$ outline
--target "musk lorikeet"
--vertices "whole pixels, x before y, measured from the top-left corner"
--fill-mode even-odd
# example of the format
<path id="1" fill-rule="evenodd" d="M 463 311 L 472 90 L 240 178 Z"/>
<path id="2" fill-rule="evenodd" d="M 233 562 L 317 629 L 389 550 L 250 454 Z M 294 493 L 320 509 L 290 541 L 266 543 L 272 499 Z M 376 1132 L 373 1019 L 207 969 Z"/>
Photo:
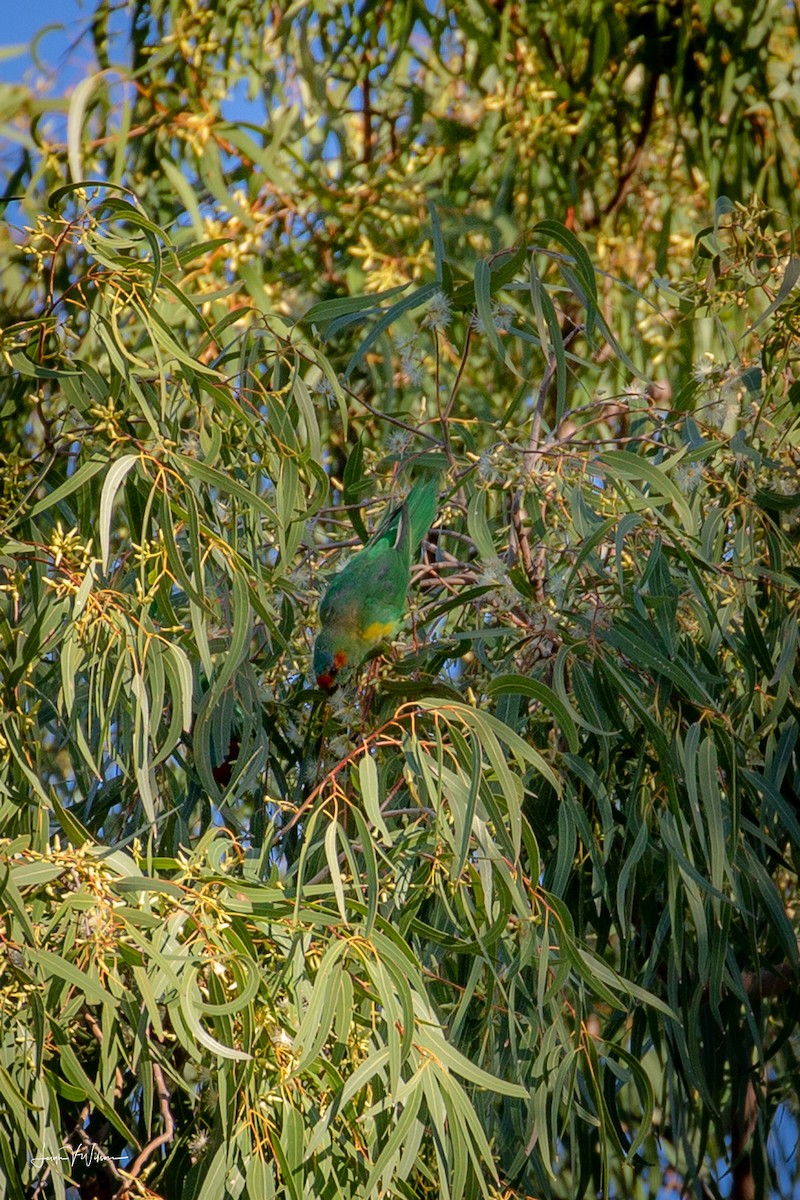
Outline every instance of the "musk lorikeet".
<path id="1" fill-rule="evenodd" d="M 410 579 L 412 561 L 436 516 L 438 495 L 438 478 L 428 478 L 417 482 L 404 502 L 390 513 L 367 544 L 334 578 L 326 590 L 319 607 L 320 630 L 314 646 L 313 669 L 318 685 L 326 691 L 333 691 L 341 674 L 357 667 L 381 641 L 395 633 L 402 621 Z"/>

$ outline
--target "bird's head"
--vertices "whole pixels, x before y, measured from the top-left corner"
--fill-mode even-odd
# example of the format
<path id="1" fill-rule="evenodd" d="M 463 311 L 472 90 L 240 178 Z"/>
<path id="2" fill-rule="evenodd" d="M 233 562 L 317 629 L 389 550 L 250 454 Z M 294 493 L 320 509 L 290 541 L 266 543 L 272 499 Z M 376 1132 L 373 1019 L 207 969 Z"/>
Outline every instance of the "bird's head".
<path id="1" fill-rule="evenodd" d="M 334 691 L 338 685 L 340 672 L 344 671 L 348 664 L 348 656 L 343 650 L 334 650 L 325 634 L 321 633 L 317 639 L 314 650 L 313 670 L 318 686 L 325 691 L 330 692 Z"/>

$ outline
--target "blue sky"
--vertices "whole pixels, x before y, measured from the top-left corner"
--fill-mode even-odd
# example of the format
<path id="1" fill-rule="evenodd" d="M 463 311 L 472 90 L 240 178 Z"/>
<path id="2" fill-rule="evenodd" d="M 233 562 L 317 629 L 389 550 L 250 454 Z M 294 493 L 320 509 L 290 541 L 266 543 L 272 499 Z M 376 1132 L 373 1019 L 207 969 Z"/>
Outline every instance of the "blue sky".
<path id="1" fill-rule="evenodd" d="M 68 93 L 80 80 L 98 70 L 91 42 L 88 38 L 78 46 L 73 45 L 84 30 L 95 7 L 95 0 L 29 0 L 14 0 L 14 4 L 3 9 L 0 27 L 0 83 L 25 83 L 41 93 L 56 96 Z M 262 122 L 264 118 L 263 103 L 247 101 L 244 84 L 233 91 L 221 107 L 226 120 Z M 129 16 L 124 8 L 119 8 L 113 26 L 118 32 L 128 27 Z M 32 59 L 28 49 L 36 34 L 46 29 L 37 45 L 37 62 Z"/>
<path id="2" fill-rule="evenodd" d="M 46 78 L 55 91 L 74 83 L 81 77 L 84 69 L 93 62 L 89 48 L 73 55 L 67 64 L 68 48 L 92 10 L 92 6 L 71 0 L 16 0 L 3 6 L 2 21 L 0 28 L 0 82 L 32 82 L 35 77 Z M 46 32 L 39 45 L 39 55 L 45 72 L 34 66 L 27 49 L 36 33 L 48 25 L 61 26 Z M 24 47 L 23 53 L 8 58 L 8 49 L 13 46 Z"/>

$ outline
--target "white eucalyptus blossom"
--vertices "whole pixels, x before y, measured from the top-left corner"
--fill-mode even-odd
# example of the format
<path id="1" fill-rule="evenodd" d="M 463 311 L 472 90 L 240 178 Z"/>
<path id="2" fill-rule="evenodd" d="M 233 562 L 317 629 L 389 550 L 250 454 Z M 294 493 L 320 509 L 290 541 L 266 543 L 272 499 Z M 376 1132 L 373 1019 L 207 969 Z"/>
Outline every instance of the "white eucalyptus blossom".
<path id="1" fill-rule="evenodd" d="M 418 335 L 402 335 L 395 339 L 395 346 L 400 359 L 400 368 L 408 383 L 414 386 L 418 386 L 423 382 L 424 374 L 422 367 L 422 351 L 420 347 Z"/>
<path id="2" fill-rule="evenodd" d="M 189 1139 L 187 1143 L 187 1148 L 191 1159 L 195 1162 L 203 1157 L 207 1151 L 210 1139 L 208 1133 L 203 1130 L 197 1130 Z"/>
<path id="3" fill-rule="evenodd" d="M 318 382 L 313 390 L 315 394 L 324 400 L 329 409 L 333 409 L 336 405 L 336 394 L 334 386 L 328 378 L 323 376 Z"/>
<path id="4" fill-rule="evenodd" d="M 495 330 L 499 333 L 507 333 L 515 316 L 515 311 L 512 306 L 502 303 L 493 303 L 491 307 L 492 321 Z M 486 328 L 483 320 L 476 310 L 472 316 L 470 324 L 473 330 L 480 333 L 486 333 Z"/>
<path id="5" fill-rule="evenodd" d="M 439 290 L 432 295 L 427 307 L 427 314 L 422 323 L 436 332 L 443 332 L 452 321 L 452 312 L 449 300 L 443 292 Z"/>
<path id="6" fill-rule="evenodd" d="M 713 355 L 707 354 L 695 365 L 692 374 L 694 379 L 701 384 L 706 382 L 718 375 L 720 368 L 718 364 L 714 361 Z"/>
<path id="7" fill-rule="evenodd" d="M 406 452 L 411 442 L 411 436 L 410 432 L 399 428 L 393 428 L 388 432 L 385 442 L 387 451 L 391 456 L 398 457 L 402 457 Z"/>
<path id="8" fill-rule="evenodd" d="M 181 444 L 181 453 L 186 457 L 197 459 L 201 458 L 201 446 L 199 434 L 195 431 L 190 431 L 184 435 Z"/>
<path id="9" fill-rule="evenodd" d="M 703 471 L 702 464 L 698 462 L 693 462 L 679 465 L 675 473 L 675 481 L 679 489 L 685 494 L 692 492 L 701 482 Z"/>

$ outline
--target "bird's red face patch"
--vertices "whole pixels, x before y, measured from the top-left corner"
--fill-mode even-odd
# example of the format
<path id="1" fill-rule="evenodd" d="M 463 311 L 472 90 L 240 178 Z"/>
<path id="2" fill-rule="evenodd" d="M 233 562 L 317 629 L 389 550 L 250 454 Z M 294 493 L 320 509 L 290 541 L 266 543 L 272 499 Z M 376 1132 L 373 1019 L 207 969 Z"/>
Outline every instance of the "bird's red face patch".
<path id="1" fill-rule="evenodd" d="M 337 685 L 337 676 L 340 670 L 347 665 L 347 656 L 343 651 L 339 651 L 334 654 L 330 670 L 324 671 L 317 675 L 316 681 L 319 687 L 326 691 L 331 691 L 335 689 Z"/>

